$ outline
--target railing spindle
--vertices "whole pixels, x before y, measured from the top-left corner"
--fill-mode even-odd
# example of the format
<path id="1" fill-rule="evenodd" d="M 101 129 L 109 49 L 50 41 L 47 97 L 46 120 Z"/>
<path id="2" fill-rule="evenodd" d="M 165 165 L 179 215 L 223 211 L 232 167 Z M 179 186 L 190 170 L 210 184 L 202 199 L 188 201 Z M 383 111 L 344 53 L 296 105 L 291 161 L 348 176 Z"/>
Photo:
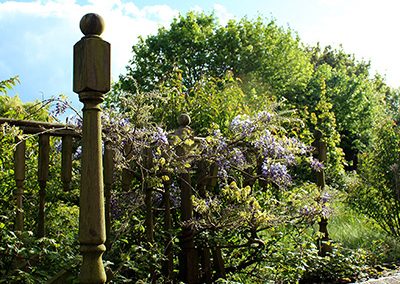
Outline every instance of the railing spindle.
<path id="1" fill-rule="evenodd" d="M 64 191 L 69 191 L 72 178 L 72 149 L 73 143 L 72 136 L 68 135 L 62 137 L 62 158 L 61 175 L 63 186 Z"/>
<path id="2" fill-rule="evenodd" d="M 49 167 L 50 139 L 49 141 L 50 136 L 47 134 L 39 135 L 39 145 L 38 168 L 38 180 L 40 189 L 39 192 L 39 215 L 38 222 L 37 237 L 40 238 L 45 236 L 45 204 L 46 188 L 46 184 L 48 179 Z"/>
<path id="3" fill-rule="evenodd" d="M 16 142 L 17 144 L 14 157 L 15 163 L 14 165 L 16 186 L 17 186 L 16 195 L 16 215 L 15 230 L 22 233 L 24 225 L 23 202 L 24 181 L 25 179 L 25 157 L 26 145 L 25 140 L 20 140 L 16 137 Z"/>

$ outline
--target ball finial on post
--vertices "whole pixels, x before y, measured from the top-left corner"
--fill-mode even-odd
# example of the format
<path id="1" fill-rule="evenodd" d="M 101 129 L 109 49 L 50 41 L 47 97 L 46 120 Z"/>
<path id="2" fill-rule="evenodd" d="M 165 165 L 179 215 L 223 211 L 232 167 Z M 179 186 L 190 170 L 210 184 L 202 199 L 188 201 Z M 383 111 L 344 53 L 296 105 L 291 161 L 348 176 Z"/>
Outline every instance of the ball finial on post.
<path id="1" fill-rule="evenodd" d="M 94 13 L 89 13 L 85 15 L 81 18 L 80 24 L 80 28 L 82 32 L 85 36 L 100 36 L 104 30 L 104 22 L 103 18 L 99 15 Z"/>
<path id="2" fill-rule="evenodd" d="M 188 126 L 191 122 L 190 116 L 187 114 L 184 113 L 180 115 L 177 120 L 180 127 L 184 127 Z"/>

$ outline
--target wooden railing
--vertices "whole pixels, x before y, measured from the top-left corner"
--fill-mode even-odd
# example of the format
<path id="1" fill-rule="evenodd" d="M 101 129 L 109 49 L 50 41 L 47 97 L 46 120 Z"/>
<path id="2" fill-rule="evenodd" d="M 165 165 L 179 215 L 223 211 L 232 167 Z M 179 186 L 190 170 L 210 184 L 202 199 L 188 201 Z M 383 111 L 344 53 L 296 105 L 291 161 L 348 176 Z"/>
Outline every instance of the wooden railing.
<path id="1" fill-rule="evenodd" d="M 48 180 L 49 164 L 50 142 L 50 137 L 62 137 L 62 158 L 61 173 L 64 189 L 69 189 L 72 176 L 72 143 L 73 139 L 80 138 L 80 134 L 75 130 L 74 126 L 68 126 L 56 123 L 52 123 L 24 120 L 19 120 L 4 118 L 0 118 L 0 124 L 6 123 L 12 126 L 16 126 L 25 134 L 38 135 L 38 147 L 39 147 L 37 179 L 40 187 L 39 194 L 38 218 L 36 234 L 38 238 L 45 236 L 45 208 L 46 186 Z M 23 231 L 24 227 L 23 204 L 23 200 L 25 176 L 25 161 L 26 141 L 17 139 L 16 142 L 14 170 L 14 177 L 17 189 L 16 192 L 16 209 L 15 231 Z"/>

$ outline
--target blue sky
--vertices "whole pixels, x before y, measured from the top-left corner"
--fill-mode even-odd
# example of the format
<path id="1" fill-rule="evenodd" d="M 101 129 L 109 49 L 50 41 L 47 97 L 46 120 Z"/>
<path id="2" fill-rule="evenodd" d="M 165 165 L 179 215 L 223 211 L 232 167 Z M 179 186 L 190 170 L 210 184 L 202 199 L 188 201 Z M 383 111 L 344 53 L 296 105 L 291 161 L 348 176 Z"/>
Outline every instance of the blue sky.
<path id="1" fill-rule="evenodd" d="M 322 46 L 329 45 L 336 47 L 342 44 L 345 51 L 355 54 L 357 59 L 371 60 L 373 69 L 386 76 L 387 82 L 394 87 L 400 87 L 400 18 L 398 14 L 400 10 L 400 1 L 394 0 L 248 0 L 195 1 L 185 0 L 166 1 L 158 0 L 92 0 L 86 1 L 64 0 L 38 0 L 34 1 L 0 1 L 0 81 L 19 74 L 21 82 L 10 95 L 18 94 L 24 102 L 39 99 L 44 99 L 63 93 L 77 103 L 77 95 L 72 92 L 72 46 L 80 39 L 79 20 L 87 12 L 97 12 L 105 18 L 106 28 L 103 38 L 112 44 L 112 69 L 113 79 L 117 80 L 119 74 L 123 73 L 131 55 L 131 48 L 139 35 L 148 35 L 156 32 L 158 27 L 167 26 L 176 15 L 192 10 L 214 11 L 223 25 L 230 18 L 238 19 L 244 16 L 251 18 L 258 16 L 277 20 L 278 24 L 296 31 L 304 43 L 313 45 L 320 41 Z"/>

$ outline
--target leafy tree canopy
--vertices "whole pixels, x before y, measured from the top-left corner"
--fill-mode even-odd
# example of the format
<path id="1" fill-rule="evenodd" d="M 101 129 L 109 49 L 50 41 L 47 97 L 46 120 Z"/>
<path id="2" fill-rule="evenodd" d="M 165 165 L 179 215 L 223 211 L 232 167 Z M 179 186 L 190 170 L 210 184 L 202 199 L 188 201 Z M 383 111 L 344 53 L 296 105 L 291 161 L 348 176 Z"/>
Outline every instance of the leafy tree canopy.
<path id="1" fill-rule="evenodd" d="M 169 74 L 177 69 L 181 70 L 184 89 L 189 94 L 193 92 L 193 87 L 203 76 L 220 78 L 225 76 L 226 72 L 232 72 L 234 76 L 246 81 L 256 78 L 265 90 L 281 95 L 295 92 L 304 89 L 312 73 L 312 67 L 309 61 L 308 55 L 304 53 L 298 37 L 294 37 L 292 31 L 278 27 L 274 21 L 266 23 L 260 18 L 253 20 L 245 18 L 238 21 L 230 20 L 226 26 L 221 26 L 214 15 L 206 15 L 202 13 L 189 12 L 186 16 L 180 16 L 174 20 L 169 29 L 160 28 L 157 34 L 144 39 L 140 38 L 139 43 L 133 46 L 133 57 L 128 68 L 127 76 L 122 77 L 122 89 L 127 90 L 135 89 L 134 80 L 143 91 L 153 90 L 168 79 Z"/>

